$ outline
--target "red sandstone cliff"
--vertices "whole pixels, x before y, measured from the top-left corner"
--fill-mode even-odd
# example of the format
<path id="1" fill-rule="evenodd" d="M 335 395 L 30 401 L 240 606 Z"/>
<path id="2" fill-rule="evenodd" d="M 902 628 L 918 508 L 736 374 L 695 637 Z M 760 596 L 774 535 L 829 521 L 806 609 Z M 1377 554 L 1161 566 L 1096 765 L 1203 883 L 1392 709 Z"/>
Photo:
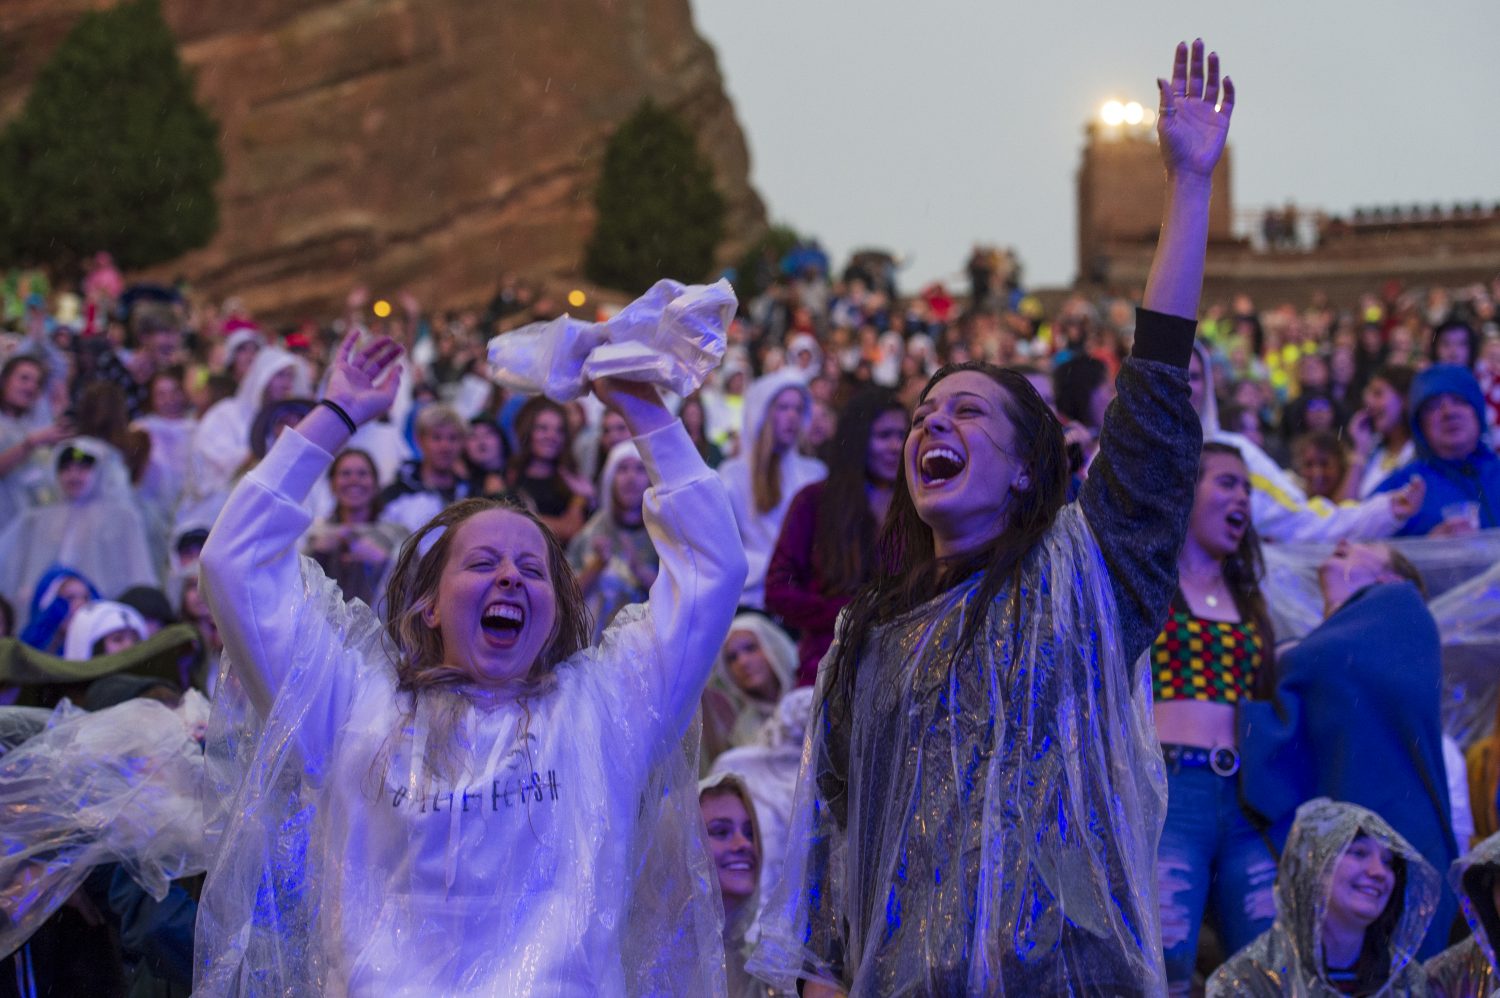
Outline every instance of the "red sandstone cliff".
<path id="1" fill-rule="evenodd" d="M 211 245 L 167 267 L 212 295 L 240 294 L 258 312 L 283 316 L 332 313 L 356 281 L 384 294 L 406 286 L 430 304 L 478 304 L 488 299 L 502 270 L 542 277 L 576 274 L 592 223 L 591 189 L 604 143 L 614 126 L 648 96 L 683 115 L 712 163 L 729 208 L 727 257 L 764 226 L 764 208 L 748 181 L 748 152 L 709 45 L 695 32 L 688 0 L 162 0 L 202 100 L 220 122 L 227 171 L 220 187 L 221 228 Z M 29 82 L 82 10 L 109 6 L 109 0 L 0 0 L 0 119 L 7 120 L 21 108 Z"/>

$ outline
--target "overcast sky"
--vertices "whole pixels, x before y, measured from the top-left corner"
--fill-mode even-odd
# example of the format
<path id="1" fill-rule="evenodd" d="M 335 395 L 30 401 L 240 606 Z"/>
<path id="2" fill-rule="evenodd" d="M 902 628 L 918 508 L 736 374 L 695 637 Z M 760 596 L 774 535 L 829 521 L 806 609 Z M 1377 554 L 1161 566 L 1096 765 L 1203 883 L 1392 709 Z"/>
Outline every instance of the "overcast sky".
<path id="1" fill-rule="evenodd" d="M 1075 268 L 1074 179 L 1087 122 L 1111 96 L 1155 106 L 1155 77 L 1169 74 L 1173 44 L 1200 35 L 1219 52 L 1240 93 L 1231 133 L 1235 206 L 1241 210 L 1285 201 L 1340 213 L 1358 205 L 1500 200 L 1500 0 L 1249 0 L 1211 5 L 1159 2 L 1130 4 L 1048 0 L 692 0 L 699 29 L 717 49 L 727 88 L 751 147 L 752 179 L 773 218 L 820 237 L 838 262 L 855 246 L 881 245 L 910 258 L 902 284 L 957 274 L 975 240 L 1017 246 L 1032 286 L 1071 283 Z"/>

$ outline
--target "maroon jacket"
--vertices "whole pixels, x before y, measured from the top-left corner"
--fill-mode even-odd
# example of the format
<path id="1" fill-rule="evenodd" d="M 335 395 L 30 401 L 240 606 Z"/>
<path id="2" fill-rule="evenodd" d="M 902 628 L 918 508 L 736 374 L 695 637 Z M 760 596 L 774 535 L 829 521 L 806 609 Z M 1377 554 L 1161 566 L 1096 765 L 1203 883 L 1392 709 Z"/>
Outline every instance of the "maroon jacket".
<path id="1" fill-rule="evenodd" d="M 851 600 L 851 595 L 829 596 L 824 594 L 823 576 L 812 551 L 823 484 L 819 482 L 805 487 L 794 496 L 788 508 L 775 549 L 768 566 L 765 585 L 765 603 L 768 610 L 800 632 L 797 686 L 814 684 L 819 663 L 831 644 L 838 612 Z"/>

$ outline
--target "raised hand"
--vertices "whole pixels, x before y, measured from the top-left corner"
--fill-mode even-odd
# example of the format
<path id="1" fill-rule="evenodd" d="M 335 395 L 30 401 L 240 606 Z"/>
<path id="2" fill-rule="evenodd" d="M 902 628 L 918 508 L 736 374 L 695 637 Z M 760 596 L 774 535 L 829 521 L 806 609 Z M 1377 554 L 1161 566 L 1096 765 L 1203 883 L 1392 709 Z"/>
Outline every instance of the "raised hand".
<path id="1" fill-rule="evenodd" d="M 1169 174 L 1185 173 L 1210 178 L 1223 152 L 1235 99 L 1235 89 L 1231 78 L 1224 76 L 1221 87 L 1218 53 L 1209 52 L 1205 60 L 1205 46 L 1200 38 L 1191 44 L 1181 43 L 1177 46 L 1171 81 L 1159 79 L 1160 100 L 1157 127 L 1163 158 Z"/>
<path id="2" fill-rule="evenodd" d="M 356 327 L 347 334 L 341 344 L 330 372 L 325 396 L 344 410 L 357 425 L 362 425 L 384 413 L 394 401 L 399 381 L 398 361 L 404 351 L 391 337 L 380 336 L 362 348 L 357 345 L 363 331 Z"/>

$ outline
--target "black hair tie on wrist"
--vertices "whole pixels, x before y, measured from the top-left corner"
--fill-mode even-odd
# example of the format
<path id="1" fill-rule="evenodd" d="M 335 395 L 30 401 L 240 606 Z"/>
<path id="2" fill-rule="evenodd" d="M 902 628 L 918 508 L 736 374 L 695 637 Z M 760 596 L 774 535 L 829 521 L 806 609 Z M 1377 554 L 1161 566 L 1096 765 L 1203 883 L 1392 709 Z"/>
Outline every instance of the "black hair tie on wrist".
<path id="1" fill-rule="evenodd" d="M 325 406 L 333 412 L 346 426 L 351 435 L 357 431 L 357 425 L 347 412 L 338 404 L 327 398 L 324 398 L 319 401 L 319 405 Z"/>

